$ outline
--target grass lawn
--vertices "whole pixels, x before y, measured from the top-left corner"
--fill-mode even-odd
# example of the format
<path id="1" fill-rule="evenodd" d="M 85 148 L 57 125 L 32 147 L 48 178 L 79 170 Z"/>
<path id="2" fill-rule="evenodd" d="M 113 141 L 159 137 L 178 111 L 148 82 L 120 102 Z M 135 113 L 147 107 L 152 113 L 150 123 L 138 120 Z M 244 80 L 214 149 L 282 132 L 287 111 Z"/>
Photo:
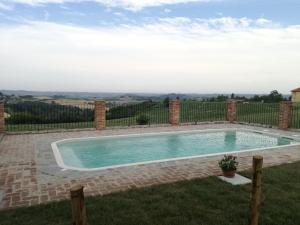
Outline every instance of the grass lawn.
<path id="1" fill-rule="evenodd" d="M 248 214 L 250 194 L 250 185 L 243 186 L 239 187 L 224 183 L 213 176 L 205 179 L 198 179 L 132 190 L 108 195 L 101 197 L 94 197 L 86 198 L 86 204 L 88 221 L 89 225 L 98 224 L 143 225 L 170 224 L 174 225 L 178 224 L 205 225 L 243 225 L 248 223 Z M 295 225 L 300 224 L 300 162 L 264 169 L 263 176 L 263 186 L 262 207 L 260 220 L 260 225 Z M 69 201 L 63 201 L 45 205 L 41 205 L 27 208 L 22 208 L 6 211 L 0 211 L 0 224 L 3 225 L 54 225 L 71 224 L 71 210 Z M 251 172 L 243 172 L 243 174 L 249 177 Z"/>

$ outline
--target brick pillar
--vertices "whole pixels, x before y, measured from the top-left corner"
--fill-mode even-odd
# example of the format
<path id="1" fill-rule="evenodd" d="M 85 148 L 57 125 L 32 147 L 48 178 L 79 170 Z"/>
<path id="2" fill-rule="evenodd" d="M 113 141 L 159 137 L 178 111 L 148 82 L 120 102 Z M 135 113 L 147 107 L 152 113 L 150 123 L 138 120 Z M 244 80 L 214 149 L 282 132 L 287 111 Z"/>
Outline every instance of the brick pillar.
<path id="1" fill-rule="evenodd" d="M 5 124 L 4 109 L 4 102 L 0 100 L 0 133 L 4 133 L 5 131 Z"/>
<path id="2" fill-rule="evenodd" d="M 95 119 L 94 117 L 95 125 L 96 129 L 99 130 L 105 129 L 106 125 L 106 105 L 105 101 L 100 100 L 96 100 L 95 103 Z"/>
<path id="3" fill-rule="evenodd" d="M 171 100 L 169 103 L 169 123 L 172 125 L 179 125 L 180 121 L 180 102 L 177 98 L 177 100 Z"/>
<path id="4" fill-rule="evenodd" d="M 286 129 L 290 128 L 292 119 L 292 102 L 289 101 L 285 101 L 280 103 L 279 114 L 278 128 L 281 129 Z"/>
<path id="5" fill-rule="evenodd" d="M 227 113 L 226 117 L 227 121 L 231 122 L 229 123 L 234 123 L 237 119 L 237 112 L 236 114 L 237 108 L 237 102 L 232 100 L 230 101 L 228 101 L 227 104 Z"/>

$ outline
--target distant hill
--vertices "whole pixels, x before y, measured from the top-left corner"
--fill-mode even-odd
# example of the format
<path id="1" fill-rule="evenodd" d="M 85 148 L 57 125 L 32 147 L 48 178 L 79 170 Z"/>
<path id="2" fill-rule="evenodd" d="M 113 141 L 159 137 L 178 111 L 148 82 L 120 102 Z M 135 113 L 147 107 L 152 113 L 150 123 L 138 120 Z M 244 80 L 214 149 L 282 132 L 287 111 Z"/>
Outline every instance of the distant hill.
<path id="1" fill-rule="evenodd" d="M 19 96 L 30 95 L 38 97 L 39 96 L 46 96 L 50 97 L 59 96 L 63 96 L 73 98 L 98 98 L 113 97 L 117 97 L 123 94 L 124 93 L 104 93 L 84 92 L 62 92 L 42 91 L 35 91 L 17 90 L 0 90 L 0 92 L 1 92 L 6 95 L 14 95 Z"/>
<path id="2" fill-rule="evenodd" d="M 155 100 L 161 100 L 167 97 L 174 100 L 177 96 L 181 99 L 201 99 L 206 98 L 215 97 L 221 94 L 225 95 L 230 96 L 230 94 L 219 93 L 205 94 L 200 94 L 194 93 L 196 94 L 174 93 L 165 94 L 159 93 L 132 93 L 100 92 L 67 92 L 37 91 L 15 90 L 0 90 L 3 94 L 8 95 L 22 96 L 31 95 L 37 97 L 41 97 L 41 96 L 61 98 L 65 97 L 65 98 L 88 99 L 100 98 L 105 99 L 110 99 L 129 98 L 139 100 L 146 100 L 150 99 Z M 239 96 L 251 97 L 255 94 L 236 94 Z M 286 97 L 289 95 L 285 96 Z"/>

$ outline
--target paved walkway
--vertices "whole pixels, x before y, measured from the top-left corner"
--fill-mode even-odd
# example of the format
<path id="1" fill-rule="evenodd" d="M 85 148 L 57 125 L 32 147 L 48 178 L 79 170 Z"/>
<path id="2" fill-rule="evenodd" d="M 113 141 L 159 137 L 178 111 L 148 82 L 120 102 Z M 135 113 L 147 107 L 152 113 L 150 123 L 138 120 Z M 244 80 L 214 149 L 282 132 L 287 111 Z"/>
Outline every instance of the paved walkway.
<path id="1" fill-rule="evenodd" d="M 135 128 L 121 129 L 113 129 L 101 131 L 84 131 L 52 133 L 37 134 L 5 135 L 0 143 L 0 209 L 31 205 L 69 198 L 69 190 L 72 185 L 81 184 L 85 186 L 85 195 L 101 195 L 113 192 L 124 190 L 135 187 L 142 187 L 152 185 L 215 175 L 220 173 L 217 163 L 221 156 L 206 157 L 140 165 L 88 172 L 83 172 L 68 170 L 63 170 L 57 166 L 50 144 L 55 141 L 67 138 L 85 137 L 105 135 L 155 132 L 198 129 L 219 128 L 250 128 L 244 125 L 222 124 L 210 124 L 206 125 L 202 125 L 171 127 Z M 264 166 L 269 166 L 292 162 L 300 160 L 300 146 L 289 146 L 274 150 L 265 150 L 257 152 L 246 152 L 238 154 L 238 159 L 240 163 L 239 170 L 242 170 L 251 168 L 252 158 L 253 154 L 260 154 L 264 156 Z M 270 132 L 285 135 L 298 135 L 300 139 L 300 133 L 276 130 L 278 129 L 268 129 Z M 252 129 L 264 130 L 268 128 L 249 127 Z"/>

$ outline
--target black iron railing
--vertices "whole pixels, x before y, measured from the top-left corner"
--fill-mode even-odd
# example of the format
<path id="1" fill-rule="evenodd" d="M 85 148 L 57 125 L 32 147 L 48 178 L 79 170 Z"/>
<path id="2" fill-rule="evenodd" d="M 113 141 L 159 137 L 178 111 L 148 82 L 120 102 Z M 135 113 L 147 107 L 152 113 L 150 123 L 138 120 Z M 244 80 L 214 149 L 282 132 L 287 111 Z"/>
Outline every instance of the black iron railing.
<path id="1" fill-rule="evenodd" d="M 7 131 L 32 131 L 60 129 L 88 128 L 95 126 L 94 125 L 94 103 L 89 103 L 74 105 L 66 105 L 58 104 L 54 102 L 50 103 L 41 102 L 37 101 L 23 101 L 25 102 L 9 103 L 5 103 L 5 122 Z"/>
<path id="2" fill-rule="evenodd" d="M 293 103 L 292 110 L 292 120 L 291 127 L 296 129 L 300 129 L 300 103 Z"/>
<path id="3" fill-rule="evenodd" d="M 139 103 L 125 103 L 127 104 L 122 103 L 108 104 L 107 108 L 106 117 L 106 126 L 110 127 L 113 126 L 127 126 L 140 125 L 163 124 L 168 124 L 168 105 L 161 102 L 144 101 Z"/>
<path id="4" fill-rule="evenodd" d="M 10 132 L 25 131 L 35 131 L 46 130 L 67 129 L 94 128 L 94 102 L 89 102 L 78 104 L 66 104 L 54 102 L 34 101 L 19 101 L 17 102 L 7 102 L 5 105 L 5 123 L 6 131 Z M 164 102 L 144 101 L 145 102 L 125 103 L 107 103 L 106 110 L 106 127 L 115 127 L 142 125 L 165 124 L 169 124 L 169 108 L 168 103 Z M 226 121 L 227 108 L 225 102 L 205 102 L 199 101 L 188 100 L 180 102 L 180 123 L 194 123 L 210 121 Z M 278 126 L 279 112 L 279 103 L 237 103 L 237 122 Z M 300 103 L 294 103 L 292 109 L 292 128 L 300 129 Z"/>
<path id="5" fill-rule="evenodd" d="M 237 106 L 237 121 L 251 124 L 255 124 L 270 125 L 276 126 L 278 125 L 279 107 L 279 103 L 239 103 Z"/>
<path id="6" fill-rule="evenodd" d="M 181 101 L 180 108 L 180 122 L 183 123 L 194 123 L 206 121 L 225 121 L 226 119 L 226 103 L 224 102 L 212 102 L 190 101 Z"/>

